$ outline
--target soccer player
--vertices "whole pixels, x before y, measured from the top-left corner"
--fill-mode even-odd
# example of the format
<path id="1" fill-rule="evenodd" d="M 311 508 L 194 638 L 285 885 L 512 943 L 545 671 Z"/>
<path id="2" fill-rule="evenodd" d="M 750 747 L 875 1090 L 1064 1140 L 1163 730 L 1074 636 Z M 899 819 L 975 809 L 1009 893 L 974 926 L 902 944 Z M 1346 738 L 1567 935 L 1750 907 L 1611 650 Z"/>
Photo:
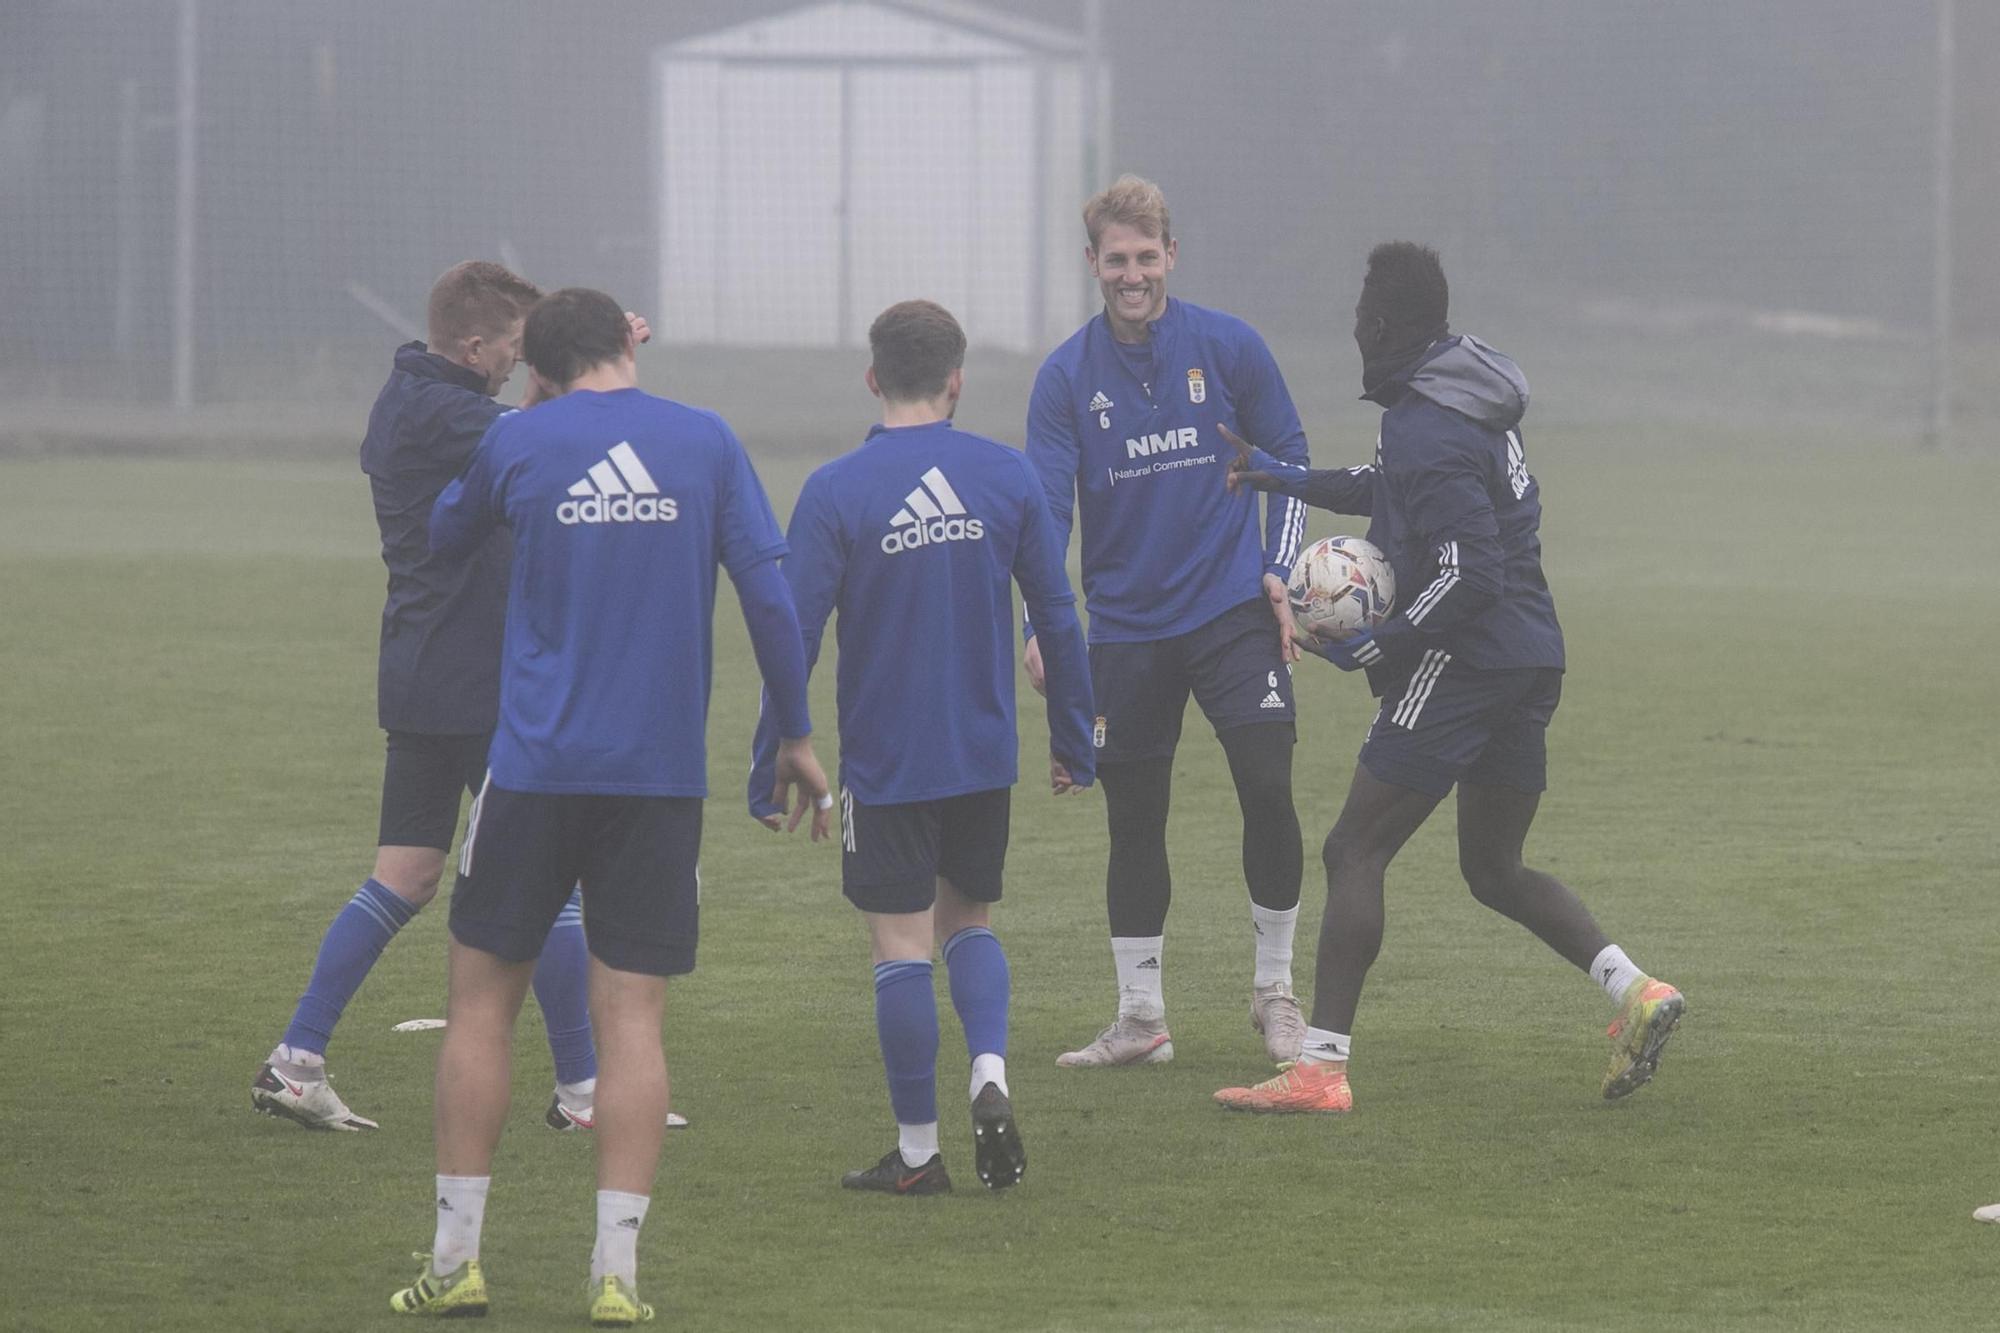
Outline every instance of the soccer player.
<path id="1" fill-rule="evenodd" d="M 837 611 L 844 893 L 866 916 L 872 941 L 878 1034 L 898 1133 L 898 1145 L 873 1166 L 846 1174 L 843 1187 L 908 1195 L 940 1194 L 952 1188 L 939 1147 L 936 1076 L 939 1028 L 931 958 L 939 945 L 971 1060 L 970 1098 L 977 1174 L 991 1190 L 1014 1185 L 1026 1168 L 1005 1070 L 1010 982 L 1009 964 L 990 923 L 990 905 L 999 900 L 1017 763 L 1010 577 L 1020 584 L 1028 617 L 1045 647 L 1052 790 L 1058 795 L 1092 784 L 1091 699 L 1084 645 L 1058 537 L 1035 472 L 1019 452 L 951 425 L 963 382 L 964 335 L 951 313 L 920 299 L 888 307 L 871 325 L 868 387 L 882 402 L 882 419 L 860 447 L 814 471 L 802 490 L 790 524 L 784 572 L 794 591 L 809 664 L 816 660 L 826 617 Z M 767 702 L 750 788 L 752 811 L 776 827 L 769 774 L 778 734 Z"/>
<path id="2" fill-rule="evenodd" d="M 469 822 L 452 903 L 447 1027 L 436 1079 L 436 1240 L 423 1273 L 390 1302 L 400 1313 L 482 1314 L 488 1303 L 478 1248 L 492 1160 L 508 1109 L 511 1033 L 544 935 L 580 882 L 589 952 L 590 1001 L 603 1063 L 596 1094 L 598 1233 L 591 1261 L 590 1316 L 598 1326 L 622 1326 L 653 1317 L 636 1293 L 636 1252 L 664 1133 L 668 1086 L 660 1033 L 667 978 L 693 969 L 698 931 L 698 874 L 716 569 L 726 568 L 735 584 L 779 733 L 775 801 L 798 783 L 794 828 L 813 799 L 813 838 L 824 837 L 832 802 L 809 739 L 805 660 L 790 592 L 775 563 L 787 548 L 743 447 L 721 417 L 637 389 L 632 334 L 617 304 L 601 292 L 567 288 L 542 299 L 528 317 L 523 347 L 544 404 L 494 423 L 464 473 L 441 494 L 429 525 L 432 548 L 452 554 L 473 550 L 501 525 L 515 534 L 499 713 L 488 770 Z"/>
<path id="3" fill-rule="evenodd" d="M 1304 505 L 1274 497 L 1260 527 L 1257 498 L 1216 484 L 1230 451 L 1217 429 L 1230 421 L 1288 461 L 1306 462 L 1306 440 L 1281 374 L 1262 338 L 1243 321 L 1166 295 L 1177 252 L 1165 200 L 1155 184 L 1128 174 L 1085 205 L 1086 259 L 1102 293 L 1105 309 L 1050 355 L 1037 376 L 1028 417 L 1026 452 L 1040 473 L 1060 542 L 1066 546 L 1073 510 L 1082 522 L 1082 567 L 1096 708 L 1094 737 L 1109 826 L 1106 898 L 1118 988 L 1117 1019 L 1081 1048 L 1058 1057 L 1064 1067 L 1096 1067 L 1160 1062 L 1173 1058 L 1162 989 L 1163 935 L 1172 889 L 1165 845 L 1173 760 L 1190 691 L 1212 725 L 1228 759 L 1242 814 L 1242 864 L 1249 891 L 1254 954 L 1250 1017 L 1274 1061 L 1296 1058 L 1305 1026 L 1292 990 L 1291 961 L 1302 870 L 1300 836 L 1290 780 L 1296 721 L 1289 664 L 1297 660 L 1285 584 L 1303 533 Z M 1030 624 L 1024 664 L 1037 689 L 1044 681 L 1043 647 Z"/>
<path id="4" fill-rule="evenodd" d="M 389 942 L 436 894 L 465 792 L 478 790 L 498 705 L 500 650 L 510 544 L 503 532 L 458 555 L 432 553 L 425 537 L 430 510 L 441 490 L 460 472 L 489 425 L 508 410 L 495 399 L 518 363 L 524 316 L 541 293 L 498 263 L 469 260 L 450 269 L 434 283 L 428 302 L 428 341 L 398 347 L 393 369 L 372 410 L 360 462 L 370 479 L 388 581 L 378 672 L 378 714 L 387 742 L 377 853 L 372 873 L 331 923 L 289 1026 L 252 1083 L 252 1107 L 314 1129 L 357 1131 L 379 1128 L 347 1107 L 326 1078 L 325 1052 L 341 1013 Z M 553 925 L 534 979 L 559 1082 L 546 1119 L 554 1129 L 589 1128 L 596 1062 L 585 992 L 586 950 L 574 903 Z"/>
<path id="5" fill-rule="evenodd" d="M 1401 609 L 1371 634 L 1322 650 L 1343 671 L 1363 669 L 1382 705 L 1360 754 L 1346 802 L 1323 846 L 1329 897 L 1322 923 L 1312 1015 L 1298 1062 L 1264 1083 L 1215 1093 L 1226 1108 L 1272 1112 L 1345 1112 L 1353 1106 L 1347 1075 L 1354 1021 L 1363 981 L 1382 944 L 1384 872 L 1395 854 L 1456 785 L 1460 867 L 1474 898 L 1524 926 L 1600 985 L 1616 1008 L 1602 1096 L 1621 1099 L 1649 1081 L 1686 1004 L 1677 989 L 1644 973 L 1603 931 L 1569 887 L 1522 862 L 1522 850 L 1546 782 L 1546 729 L 1559 701 L 1565 664 L 1563 639 L 1541 564 L 1539 485 L 1527 469 L 1519 426 L 1528 402 L 1528 386 L 1514 363 L 1477 339 L 1449 332 L 1447 282 L 1434 250 L 1393 241 L 1371 252 L 1353 330 L 1362 357 L 1364 398 L 1384 407 L 1374 465 L 1325 471 L 1294 466 L 1237 439 L 1227 487 L 1277 491 L 1338 512 L 1370 515 L 1368 538 L 1388 555 L 1405 598 Z"/>

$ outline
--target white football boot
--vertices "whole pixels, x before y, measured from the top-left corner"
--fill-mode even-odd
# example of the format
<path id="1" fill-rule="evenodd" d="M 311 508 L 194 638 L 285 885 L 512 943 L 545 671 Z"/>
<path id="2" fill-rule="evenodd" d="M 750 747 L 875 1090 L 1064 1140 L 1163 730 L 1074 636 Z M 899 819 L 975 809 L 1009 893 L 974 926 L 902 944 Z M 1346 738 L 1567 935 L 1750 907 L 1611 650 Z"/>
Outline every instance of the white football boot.
<path id="1" fill-rule="evenodd" d="M 1163 1017 L 1147 1019 L 1121 1014 L 1113 1024 L 1105 1028 L 1086 1047 L 1059 1055 L 1056 1062 L 1061 1067 L 1105 1067 L 1169 1062 L 1173 1057 L 1173 1046 Z"/>
<path id="2" fill-rule="evenodd" d="M 1299 1059 L 1306 1028 L 1305 1020 L 1290 983 L 1280 981 L 1253 988 L 1250 1006 L 1250 1023 L 1252 1028 L 1263 1035 L 1267 1055 L 1276 1065 Z"/>
<path id="3" fill-rule="evenodd" d="M 251 1088 L 252 1107 L 260 1113 L 289 1119 L 309 1129 L 356 1132 L 380 1129 L 378 1123 L 354 1114 L 332 1089 L 322 1063 L 315 1067 L 283 1058 L 282 1046 L 262 1066 Z M 296 1077 L 315 1073 L 318 1077 Z"/>

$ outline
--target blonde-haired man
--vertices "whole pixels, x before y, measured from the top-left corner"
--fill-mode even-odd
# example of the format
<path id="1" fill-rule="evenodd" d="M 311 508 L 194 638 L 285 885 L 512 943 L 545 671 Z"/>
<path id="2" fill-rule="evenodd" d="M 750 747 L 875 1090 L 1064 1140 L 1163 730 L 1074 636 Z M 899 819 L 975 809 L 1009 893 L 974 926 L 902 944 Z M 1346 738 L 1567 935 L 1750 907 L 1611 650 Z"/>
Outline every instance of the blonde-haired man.
<path id="1" fill-rule="evenodd" d="M 1233 451 L 1220 432 L 1225 424 L 1286 461 L 1307 461 L 1305 435 L 1277 365 L 1259 334 L 1238 318 L 1167 297 L 1178 250 L 1164 196 L 1153 182 L 1127 174 L 1085 205 L 1086 260 L 1102 291 L 1104 310 L 1050 355 L 1036 379 L 1027 426 L 1027 453 L 1040 475 L 1064 544 L 1074 514 L 1082 529 L 1082 565 L 1097 716 L 1093 732 L 1111 835 L 1106 894 L 1119 996 L 1117 1019 L 1088 1044 L 1058 1058 L 1065 1068 L 1159 1063 L 1172 1058 L 1162 990 L 1163 937 L 1171 890 L 1165 838 L 1173 757 L 1190 692 L 1209 719 L 1228 758 L 1243 814 L 1242 864 L 1250 895 L 1255 958 L 1250 1016 L 1274 1061 L 1295 1059 L 1305 1027 L 1291 985 L 1291 957 L 1302 870 L 1299 826 L 1290 788 L 1294 713 L 1286 576 L 1304 534 L 1304 506 L 1278 498 L 1263 513 L 1247 491 L 1231 492 L 1215 485 Z M 1024 661 L 1032 681 L 1042 686 L 1041 657 L 1031 631 Z"/>

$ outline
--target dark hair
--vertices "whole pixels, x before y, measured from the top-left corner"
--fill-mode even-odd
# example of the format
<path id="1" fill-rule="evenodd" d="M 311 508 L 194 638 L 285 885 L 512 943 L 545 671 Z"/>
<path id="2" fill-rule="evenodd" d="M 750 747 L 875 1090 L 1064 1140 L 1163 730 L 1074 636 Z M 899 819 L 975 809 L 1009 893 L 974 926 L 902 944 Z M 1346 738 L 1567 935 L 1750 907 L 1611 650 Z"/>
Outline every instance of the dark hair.
<path id="1" fill-rule="evenodd" d="M 1370 253 L 1361 296 L 1362 305 L 1397 329 L 1424 331 L 1446 324 L 1448 316 L 1448 285 L 1436 250 L 1409 241 L 1391 241 L 1376 246 Z"/>
<path id="2" fill-rule="evenodd" d="M 523 338 L 523 355 L 531 367 L 546 380 L 566 387 L 596 365 L 616 359 L 626 351 L 631 332 L 622 308 L 611 296 L 590 288 L 564 288 L 542 298 L 528 315 Z"/>
<path id="3" fill-rule="evenodd" d="M 429 341 L 434 350 L 452 351 L 451 344 L 475 336 L 499 338 L 515 320 L 521 319 L 541 296 L 539 289 L 500 264 L 471 259 L 453 266 L 437 279 L 430 292 L 427 315 Z"/>
<path id="4" fill-rule="evenodd" d="M 910 300 L 893 305 L 880 314 L 870 327 L 869 335 L 876 385 L 884 398 L 899 401 L 914 401 L 929 398 L 943 391 L 951 371 L 962 367 L 967 339 L 955 318 L 941 306 L 928 300 Z"/>

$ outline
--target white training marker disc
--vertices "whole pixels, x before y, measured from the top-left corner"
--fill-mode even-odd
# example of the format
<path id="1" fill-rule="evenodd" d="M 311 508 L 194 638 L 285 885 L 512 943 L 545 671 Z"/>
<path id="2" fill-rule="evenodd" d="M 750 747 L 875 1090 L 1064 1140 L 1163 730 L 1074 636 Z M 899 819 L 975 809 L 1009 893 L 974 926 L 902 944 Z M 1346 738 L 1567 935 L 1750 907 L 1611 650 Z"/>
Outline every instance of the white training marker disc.
<path id="1" fill-rule="evenodd" d="M 668 1128 L 687 1128 L 689 1123 L 685 1117 L 677 1113 L 669 1112 L 666 1123 Z"/>
<path id="2" fill-rule="evenodd" d="M 391 1031 L 400 1032 L 417 1032 L 444 1029 L 448 1022 L 441 1018 L 416 1018 L 394 1024 Z"/>
<path id="3" fill-rule="evenodd" d="M 1976 1209 L 1973 1214 L 1974 1220 L 1985 1223 L 2000 1223 L 2000 1204 L 1992 1204 Z"/>

